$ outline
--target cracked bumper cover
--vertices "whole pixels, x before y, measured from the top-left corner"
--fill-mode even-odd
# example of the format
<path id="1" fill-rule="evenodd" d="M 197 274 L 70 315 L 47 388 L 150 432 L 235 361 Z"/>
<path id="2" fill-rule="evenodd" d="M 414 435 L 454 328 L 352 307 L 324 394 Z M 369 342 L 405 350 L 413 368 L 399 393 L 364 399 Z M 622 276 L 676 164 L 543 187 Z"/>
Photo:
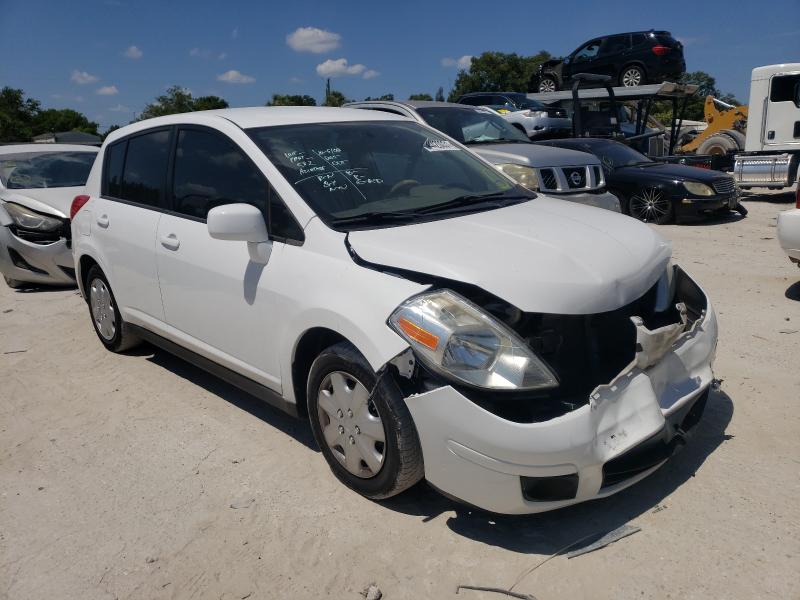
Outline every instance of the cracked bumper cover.
<path id="1" fill-rule="evenodd" d="M 707 392 L 713 380 L 712 366 L 717 340 L 717 321 L 711 304 L 707 300 L 705 313 L 686 331 L 669 343 L 668 351 L 652 366 L 640 357 L 610 383 L 596 388 L 588 405 L 549 421 L 533 423 L 516 423 L 501 418 L 481 408 L 449 385 L 405 398 L 418 431 L 423 451 L 426 479 L 439 490 L 475 506 L 497 513 L 520 514 L 541 512 L 613 494 L 639 481 L 657 469 L 664 461 L 621 481 L 603 487 L 603 465 L 663 434 L 666 427 Z M 521 477 L 543 478 L 578 475 L 577 489 L 574 498 L 552 501 L 529 501 L 522 494 Z"/>
<path id="2" fill-rule="evenodd" d="M 35 244 L 19 238 L 12 233 L 9 227 L 0 225 L 0 272 L 8 278 L 26 282 L 56 285 L 75 285 L 75 280 L 70 274 L 74 266 L 72 252 L 64 238 L 48 244 Z M 9 248 L 14 250 L 31 266 L 38 271 L 34 271 L 15 265 L 9 253 Z"/>

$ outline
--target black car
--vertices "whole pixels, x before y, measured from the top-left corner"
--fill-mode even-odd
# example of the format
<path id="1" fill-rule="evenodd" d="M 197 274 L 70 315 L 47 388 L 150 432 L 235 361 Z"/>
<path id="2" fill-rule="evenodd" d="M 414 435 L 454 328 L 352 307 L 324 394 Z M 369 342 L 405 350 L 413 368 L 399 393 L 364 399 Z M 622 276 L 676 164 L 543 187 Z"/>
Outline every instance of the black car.
<path id="1" fill-rule="evenodd" d="M 596 38 L 582 45 L 562 60 L 551 60 L 543 63 L 531 81 L 530 91 L 547 92 L 568 88 L 571 84 L 572 76 L 578 73 L 590 73 L 610 76 L 615 85 L 630 87 L 651 83 L 660 83 L 667 80 L 677 81 L 685 71 L 685 64 L 682 44 L 671 36 L 670 31 L 652 31 L 624 33 Z"/>
<path id="2" fill-rule="evenodd" d="M 596 138 L 570 138 L 537 143 L 592 153 L 600 159 L 604 170 L 608 189 L 620 199 L 622 212 L 645 222 L 664 224 L 680 218 L 726 213 L 735 209 L 743 215 L 747 212 L 739 203 L 737 187 L 732 177 L 719 171 L 655 161 L 624 144 L 613 140 Z"/>

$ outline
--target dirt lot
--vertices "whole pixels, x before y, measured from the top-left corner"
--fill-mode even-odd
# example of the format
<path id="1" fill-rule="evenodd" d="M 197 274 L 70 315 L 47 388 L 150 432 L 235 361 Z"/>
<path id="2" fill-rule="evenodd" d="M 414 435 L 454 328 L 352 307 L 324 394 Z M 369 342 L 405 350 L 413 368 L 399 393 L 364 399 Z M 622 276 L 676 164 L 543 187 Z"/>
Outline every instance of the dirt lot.
<path id="1" fill-rule="evenodd" d="M 800 598 L 800 269 L 790 264 L 777 245 L 774 221 L 790 198 L 774 195 L 749 199 L 750 216 L 715 223 L 661 227 L 660 231 L 673 241 L 675 258 L 707 289 L 718 311 L 721 334 L 715 374 L 725 382 L 713 396 L 691 444 L 655 475 L 614 497 L 547 514 L 520 518 L 496 517 L 469 511 L 421 485 L 400 497 L 380 504 L 367 501 L 337 483 L 316 449 L 307 426 L 273 410 L 167 354 L 145 347 L 125 356 L 107 353 L 94 336 L 85 306 L 74 290 L 16 292 L 0 286 L 0 597 L 17 599 L 186 598 L 353 598 L 374 581 L 387 599 L 455 598 L 456 584 L 506 586 L 550 555 L 582 537 L 630 523 L 642 531 L 594 553 L 571 559 L 558 556 L 526 576 L 516 589 L 540 599 L 701 598 Z M 502 598 L 495 594 L 461 591 L 464 600 Z"/>

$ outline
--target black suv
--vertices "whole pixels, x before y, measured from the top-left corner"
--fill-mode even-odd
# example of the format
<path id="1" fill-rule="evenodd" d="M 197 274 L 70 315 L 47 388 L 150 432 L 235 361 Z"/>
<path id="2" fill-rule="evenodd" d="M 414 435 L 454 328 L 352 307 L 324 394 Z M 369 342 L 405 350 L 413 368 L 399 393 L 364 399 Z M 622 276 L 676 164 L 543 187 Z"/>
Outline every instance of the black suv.
<path id="1" fill-rule="evenodd" d="M 578 73 L 591 73 L 611 76 L 614 85 L 633 87 L 649 83 L 658 83 L 668 80 L 677 81 L 685 71 L 685 64 L 682 44 L 671 36 L 669 31 L 652 31 L 625 33 L 596 38 L 582 45 L 562 60 L 551 60 L 543 63 L 531 81 L 530 91 L 548 92 L 566 88 L 571 85 L 571 77 Z"/>

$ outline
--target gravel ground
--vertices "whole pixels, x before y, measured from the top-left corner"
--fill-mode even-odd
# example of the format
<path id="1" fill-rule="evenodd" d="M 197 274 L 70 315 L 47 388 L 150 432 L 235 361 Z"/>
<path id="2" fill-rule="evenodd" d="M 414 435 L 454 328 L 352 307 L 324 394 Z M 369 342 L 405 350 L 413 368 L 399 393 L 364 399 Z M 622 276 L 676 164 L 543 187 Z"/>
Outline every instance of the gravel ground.
<path id="1" fill-rule="evenodd" d="M 360 592 L 374 582 L 387 599 L 455 598 L 456 585 L 507 586 L 550 555 L 584 536 L 632 523 L 642 531 L 603 549 L 570 560 L 560 555 L 526 576 L 515 589 L 540 599 L 703 598 L 800 598 L 800 421 L 800 269 L 790 263 L 776 243 L 775 217 L 792 200 L 786 195 L 750 195 L 748 218 L 658 228 L 673 241 L 675 259 L 704 285 L 718 311 L 721 334 L 715 372 L 722 380 L 690 445 L 652 477 L 613 497 L 542 515 L 511 518 L 475 513 L 420 485 L 390 502 L 374 503 L 355 495 L 334 480 L 303 422 L 292 420 L 163 352 L 145 346 L 126 356 L 107 353 L 93 335 L 85 305 L 74 290 L 16 292 L 0 285 L 0 599 L 203 598 L 360 598 Z M 502 598 L 485 592 L 460 591 L 464 600 Z"/>

